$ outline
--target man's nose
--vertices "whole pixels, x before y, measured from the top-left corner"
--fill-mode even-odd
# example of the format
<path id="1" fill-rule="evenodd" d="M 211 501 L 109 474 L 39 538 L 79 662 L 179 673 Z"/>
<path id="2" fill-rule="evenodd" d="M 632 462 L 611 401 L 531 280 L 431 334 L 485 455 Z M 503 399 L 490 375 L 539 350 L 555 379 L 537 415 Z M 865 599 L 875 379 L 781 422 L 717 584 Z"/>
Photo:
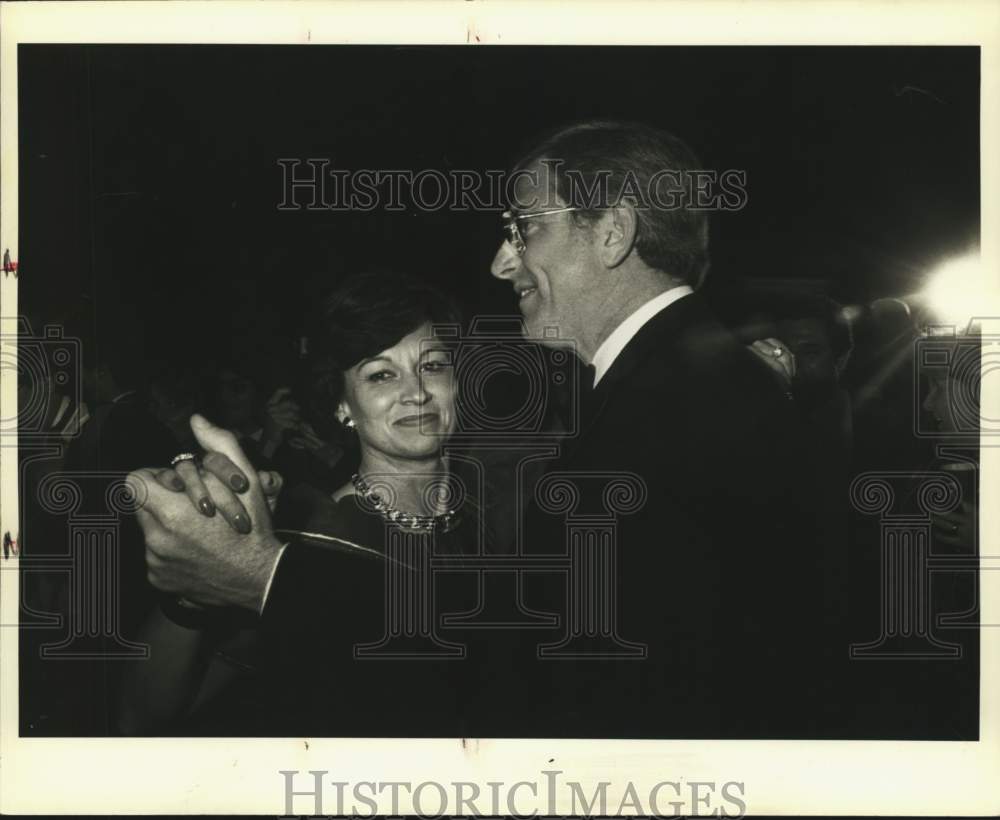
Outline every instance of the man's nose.
<path id="1" fill-rule="evenodd" d="M 512 245 L 509 241 L 504 240 L 498 249 L 491 265 L 491 272 L 494 277 L 501 279 L 511 279 L 517 271 L 521 264 L 521 257 L 517 254 Z"/>

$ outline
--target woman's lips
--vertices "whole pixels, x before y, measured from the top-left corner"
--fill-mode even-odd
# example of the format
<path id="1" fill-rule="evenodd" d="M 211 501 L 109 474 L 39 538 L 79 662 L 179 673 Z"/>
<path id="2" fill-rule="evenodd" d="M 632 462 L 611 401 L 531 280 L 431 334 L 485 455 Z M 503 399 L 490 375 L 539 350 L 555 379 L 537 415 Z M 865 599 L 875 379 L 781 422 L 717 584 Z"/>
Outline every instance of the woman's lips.
<path id="1" fill-rule="evenodd" d="M 417 427 L 423 424 L 428 424 L 437 423 L 439 416 L 435 413 L 426 413 L 428 414 L 413 415 L 402 417 L 395 422 L 395 425 L 409 427 Z"/>

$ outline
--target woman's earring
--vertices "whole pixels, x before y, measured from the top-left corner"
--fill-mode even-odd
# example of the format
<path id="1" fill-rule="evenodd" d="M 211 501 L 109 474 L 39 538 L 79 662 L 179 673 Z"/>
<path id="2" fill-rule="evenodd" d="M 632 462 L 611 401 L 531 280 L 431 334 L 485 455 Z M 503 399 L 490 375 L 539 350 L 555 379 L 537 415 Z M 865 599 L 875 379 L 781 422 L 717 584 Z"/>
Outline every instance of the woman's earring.
<path id="1" fill-rule="evenodd" d="M 349 416 L 345 416 L 341 422 L 344 427 L 351 430 L 355 429 L 355 423 L 353 419 Z"/>

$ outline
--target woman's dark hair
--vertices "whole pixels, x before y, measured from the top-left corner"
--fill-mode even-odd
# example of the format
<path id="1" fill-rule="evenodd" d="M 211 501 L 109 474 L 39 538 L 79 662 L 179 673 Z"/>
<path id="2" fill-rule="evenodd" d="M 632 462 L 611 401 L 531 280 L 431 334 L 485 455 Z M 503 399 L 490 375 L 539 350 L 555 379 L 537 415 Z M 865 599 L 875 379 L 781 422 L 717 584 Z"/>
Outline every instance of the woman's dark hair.
<path id="1" fill-rule="evenodd" d="M 377 271 L 352 275 L 322 300 L 311 320 L 308 332 L 309 365 L 312 399 L 309 413 L 318 421 L 330 422 L 343 395 L 344 386 L 343 373 L 352 366 L 391 347 L 425 323 L 459 325 L 462 320 L 458 308 L 448 295 L 417 278 L 394 272 Z"/>

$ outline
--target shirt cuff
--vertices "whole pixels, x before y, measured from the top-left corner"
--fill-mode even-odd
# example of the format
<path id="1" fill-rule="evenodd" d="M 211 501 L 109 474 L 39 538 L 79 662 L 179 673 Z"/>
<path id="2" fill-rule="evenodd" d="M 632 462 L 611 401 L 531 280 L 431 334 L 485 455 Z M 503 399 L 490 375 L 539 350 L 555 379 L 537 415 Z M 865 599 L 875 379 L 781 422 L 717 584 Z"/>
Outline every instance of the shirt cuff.
<path id="1" fill-rule="evenodd" d="M 282 546 L 273 565 L 270 575 L 264 590 L 264 594 L 257 614 L 262 615 L 267 603 L 268 598 L 281 560 L 289 544 L 285 542 Z"/>

